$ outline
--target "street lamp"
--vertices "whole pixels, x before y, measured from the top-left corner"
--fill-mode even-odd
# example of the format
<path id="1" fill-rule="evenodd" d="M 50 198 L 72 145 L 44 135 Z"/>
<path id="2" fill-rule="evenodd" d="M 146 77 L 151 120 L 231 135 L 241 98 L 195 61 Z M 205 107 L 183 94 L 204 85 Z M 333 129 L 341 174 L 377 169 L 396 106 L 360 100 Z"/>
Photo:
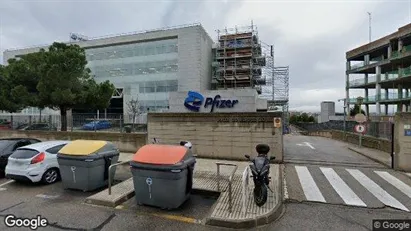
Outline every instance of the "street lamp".
<path id="1" fill-rule="evenodd" d="M 344 133 L 344 137 L 345 139 L 346 131 L 346 107 L 347 109 L 346 99 L 341 99 L 337 101 L 341 102 L 339 101 L 343 100 L 344 104 L 343 109 L 344 107 L 344 121 L 343 125 Z"/>

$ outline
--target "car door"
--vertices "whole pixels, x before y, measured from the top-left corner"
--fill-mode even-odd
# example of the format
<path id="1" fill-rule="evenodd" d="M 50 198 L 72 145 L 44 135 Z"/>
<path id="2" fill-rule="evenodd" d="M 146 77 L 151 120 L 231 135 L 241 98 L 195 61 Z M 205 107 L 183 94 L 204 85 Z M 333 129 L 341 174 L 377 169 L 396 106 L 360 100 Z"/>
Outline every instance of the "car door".
<path id="1" fill-rule="evenodd" d="M 52 167 L 58 167 L 57 154 L 66 144 L 61 144 L 50 148 L 46 150 L 46 156 L 47 154 L 46 160 L 47 158 L 47 164 L 49 164 L 51 168 Z"/>

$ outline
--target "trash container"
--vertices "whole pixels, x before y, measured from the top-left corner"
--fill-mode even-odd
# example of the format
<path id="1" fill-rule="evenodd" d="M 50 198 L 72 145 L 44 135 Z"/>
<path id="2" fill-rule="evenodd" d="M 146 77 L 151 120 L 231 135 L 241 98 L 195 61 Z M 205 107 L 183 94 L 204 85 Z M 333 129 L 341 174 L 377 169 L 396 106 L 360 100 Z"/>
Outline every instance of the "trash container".
<path id="1" fill-rule="evenodd" d="M 193 173 L 196 161 L 191 150 L 183 146 L 175 145 L 148 144 L 139 149 L 135 154 L 130 162 L 135 191 L 135 197 L 137 204 L 141 204 L 159 207 L 165 209 L 174 209 L 180 207 L 189 197 L 191 193 L 193 184 Z"/>
<path id="2" fill-rule="evenodd" d="M 107 185 L 108 184 L 109 166 L 112 164 L 117 163 L 119 156 L 119 151 L 115 145 L 110 142 L 97 140 L 76 140 L 69 143 L 62 148 L 57 155 L 57 160 L 59 165 L 62 182 L 64 189 L 76 189 L 86 191 L 92 191 Z M 111 173 L 112 178 L 113 180 L 115 173 L 115 168 L 114 166 Z"/>

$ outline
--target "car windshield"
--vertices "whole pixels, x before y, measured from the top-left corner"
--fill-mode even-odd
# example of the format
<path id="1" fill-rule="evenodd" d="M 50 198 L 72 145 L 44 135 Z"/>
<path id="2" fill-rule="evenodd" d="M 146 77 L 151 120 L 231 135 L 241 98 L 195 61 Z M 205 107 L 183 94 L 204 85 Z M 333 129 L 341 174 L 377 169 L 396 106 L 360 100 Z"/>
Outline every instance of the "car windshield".
<path id="1" fill-rule="evenodd" d="M 17 149 L 10 157 L 18 159 L 28 159 L 33 157 L 39 153 L 37 150 L 29 149 Z"/>
<path id="2" fill-rule="evenodd" d="M 10 145 L 15 142 L 11 140 L 0 140 L 0 151 L 4 150 L 5 149 Z"/>

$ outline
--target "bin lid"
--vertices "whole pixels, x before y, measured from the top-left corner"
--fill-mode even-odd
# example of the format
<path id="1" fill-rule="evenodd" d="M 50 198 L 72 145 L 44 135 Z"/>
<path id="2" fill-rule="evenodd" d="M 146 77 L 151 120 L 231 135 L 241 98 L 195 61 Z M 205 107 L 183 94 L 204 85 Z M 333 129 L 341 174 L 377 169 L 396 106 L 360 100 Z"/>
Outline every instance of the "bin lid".
<path id="1" fill-rule="evenodd" d="M 134 155 L 132 160 L 136 162 L 143 163 L 151 164 L 166 165 L 174 165 L 183 160 L 188 150 L 185 146 L 171 145 L 149 144 L 140 148 Z"/>
<path id="2" fill-rule="evenodd" d="M 106 141 L 96 140 L 74 140 L 66 145 L 61 149 L 60 149 L 59 153 L 67 155 L 81 155 L 79 156 L 89 155 L 94 153 L 99 150 L 107 144 L 107 142 Z"/>

